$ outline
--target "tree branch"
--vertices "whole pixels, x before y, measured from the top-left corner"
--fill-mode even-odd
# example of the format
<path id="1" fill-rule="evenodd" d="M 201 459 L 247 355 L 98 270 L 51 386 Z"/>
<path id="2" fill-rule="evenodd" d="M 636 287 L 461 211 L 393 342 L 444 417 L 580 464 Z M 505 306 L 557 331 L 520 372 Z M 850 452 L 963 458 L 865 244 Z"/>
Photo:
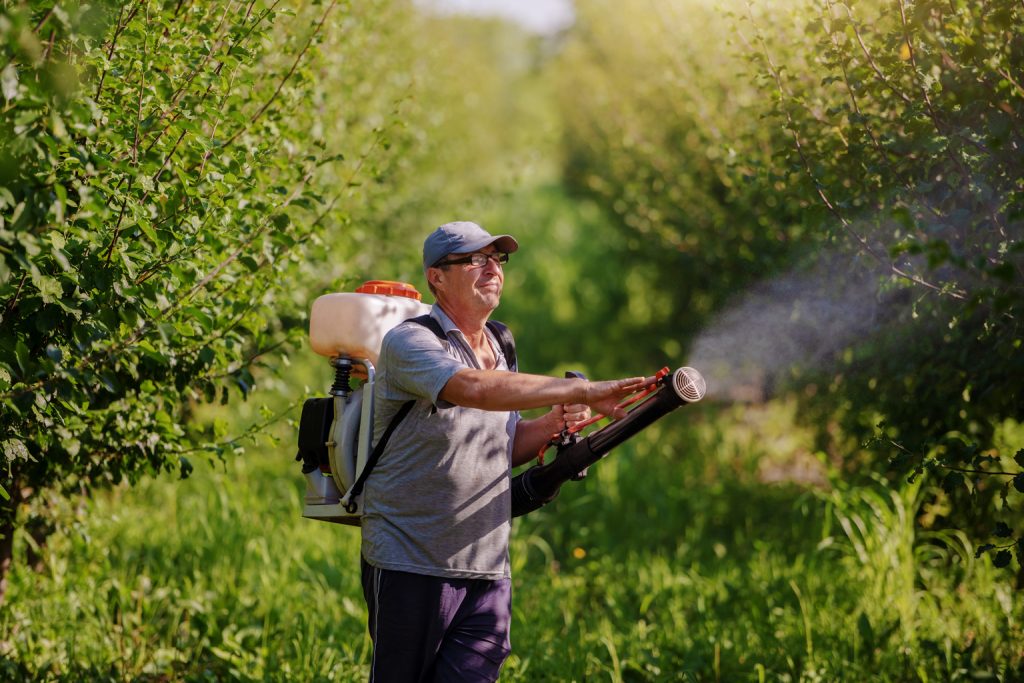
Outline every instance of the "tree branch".
<path id="1" fill-rule="evenodd" d="M 129 199 L 129 195 L 134 181 L 134 175 L 129 179 L 116 225 L 115 226 L 114 233 L 105 255 L 105 261 L 108 265 L 111 259 L 112 253 L 118 240 L 122 223 L 126 209 L 126 205 Z"/>
<path id="2" fill-rule="evenodd" d="M 16 306 L 24 284 L 28 278 L 28 274 L 24 273 L 22 276 L 16 291 L 14 295 L 8 301 L 5 306 L 4 319 L 13 311 Z"/>
<path id="3" fill-rule="evenodd" d="M 846 10 L 857 41 L 872 70 L 880 80 L 908 106 L 913 104 L 913 101 L 890 81 L 881 71 L 867 47 L 861 35 L 851 9 L 848 5 L 844 5 Z"/>
<path id="4" fill-rule="evenodd" d="M 111 40 L 107 56 L 108 63 L 111 60 L 119 37 L 134 17 L 141 5 L 141 3 L 135 5 L 123 23 L 121 22 L 124 11 L 124 5 L 119 11 L 118 18 L 114 34 Z M 99 79 L 96 92 L 95 93 L 93 99 L 98 100 L 103 87 L 107 69 L 104 69 Z"/>
<path id="5" fill-rule="evenodd" d="M 300 405 L 300 401 L 295 401 L 281 411 L 272 415 L 262 422 L 251 425 L 240 434 L 232 439 L 218 443 L 203 444 L 192 448 L 173 452 L 179 455 L 198 452 L 216 452 L 221 451 L 236 444 L 244 439 L 258 434 L 262 432 L 268 427 L 278 422 L 292 412 Z"/>
<path id="6" fill-rule="evenodd" d="M 180 116 L 181 112 L 174 109 L 187 90 L 187 86 L 191 84 L 202 68 L 224 43 L 224 35 L 220 40 L 215 48 L 209 51 L 200 64 L 193 69 L 186 79 L 186 83 L 175 92 L 170 103 L 155 120 L 154 126 L 165 120 L 170 112 L 175 111 L 167 123 L 147 145 L 144 153 L 148 153 Z M 244 44 L 255 29 L 273 10 L 282 0 L 275 0 L 274 4 L 263 12 L 243 36 L 236 42 L 227 47 L 228 52 L 237 47 Z M 214 87 L 212 81 L 199 99 L 197 104 L 203 102 Z M 248 21 L 256 0 L 252 0 L 247 10 L 244 21 Z M 222 60 L 213 71 L 214 75 L 219 75 L 224 65 Z"/>
<path id="7" fill-rule="evenodd" d="M 253 124 L 259 119 L 276 99 L 282 90 L 284 86 L 294 73 L 303 57 L 321 30 L 327 18 L 337 3 L 337 0 L 332 0 L 314 29 L 305 45 L 300 52 L 289 70 L 279 83 L 274 93 L 270 97 L 251 118 L 247 125 L 240 129 L 221 146 L 228 147 Z"/>
<path id="8" fill-rule="evenodd" d="M 58 3 L 55 3 L 44 15 L 39 21 L 33 29 L 33 34 L 38 34 L 43 25 L 47 22 L 54 12 Z"/>
<path id="9" fill-rule="evenodd" d="M 1011 476 L 1015 476 L 1020 473 L 997 471 L 990 471 L 956 467 L 947 465 L 937 462 L 933 463 L 939 467 L 949 470 L 965 473 L 988 475 Z"/>
<path id="10" fill-rule="evenodd" d="M 805 171 L 814 184 L 816 192 L 824 205 L 843 227 L 858 243 L 865 252 L 889 268 L 895 274 L 901 278 L 930 289 L 940 294 L 945 294 L 957 299 L 965 299 L 965 293 L 958 290 L 951 290 L 932 284 L 915 274 L 906 272 L 894 263 L 883 257 L 852 225 L 831 201 L 813 172 L 799 136 L 796 125 L 788 108 L 784 109 L 788 127 Z M 765 58 L 780 95 L 782 102 L 790 97 L 783 85 L 779 71 L 772 58 L 763 37 L 757 35 L 761 46 L 761 51 Z M 747 6 L 749 16 L 749 2 Z M 750 16 L 752 23 L 754 17 Z"/>

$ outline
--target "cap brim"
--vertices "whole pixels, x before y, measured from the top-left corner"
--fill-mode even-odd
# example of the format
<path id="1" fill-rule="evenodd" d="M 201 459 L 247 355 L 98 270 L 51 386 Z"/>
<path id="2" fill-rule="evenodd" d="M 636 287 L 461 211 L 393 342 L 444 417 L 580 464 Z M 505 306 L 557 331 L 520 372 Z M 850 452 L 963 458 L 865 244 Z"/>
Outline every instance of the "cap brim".
<path id="1" fill-rule="evenodd" d="M 500 235 L 496 236 L 489 236 L 485 239 L 465 245 L 459 252 L 452 253 L 470 253 L 478 251 L 488 246 L 493 245 L 500 251 L 507 253 L 512 253 L 518 250 L 519 246 L 517 241 L 510 235 Z"/>

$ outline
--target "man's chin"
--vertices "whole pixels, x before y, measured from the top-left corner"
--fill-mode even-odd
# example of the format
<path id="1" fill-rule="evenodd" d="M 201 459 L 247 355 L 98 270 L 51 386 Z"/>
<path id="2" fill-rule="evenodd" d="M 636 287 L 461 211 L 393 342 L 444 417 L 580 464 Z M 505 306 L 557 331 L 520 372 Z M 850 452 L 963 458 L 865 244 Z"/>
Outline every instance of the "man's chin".
<path id="1" fill-rule="evenodd" d="M 481 299 L 483 303 L 493 311 L 493 310 L 497 308 L 500 302 L 500 291 L 494 292 L 485 290 L 481 292 Z"/>

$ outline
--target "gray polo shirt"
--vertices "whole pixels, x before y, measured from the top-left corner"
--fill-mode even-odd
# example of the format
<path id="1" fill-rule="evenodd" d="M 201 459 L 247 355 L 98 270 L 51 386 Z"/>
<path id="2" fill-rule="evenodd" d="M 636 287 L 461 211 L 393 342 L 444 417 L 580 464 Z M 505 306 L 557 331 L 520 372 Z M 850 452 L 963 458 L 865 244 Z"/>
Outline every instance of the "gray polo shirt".
<path id="1" fill-rule="evenodd" d="M 511 453 L 518 413 L 481 410 L 456 406 L 441 400 L 438 395 L 456 371 L 479 367 L 476 357 L 455 324 L 435 305 L 431 312 L 447 335 L 443 341 L 423 325 L 406 322 L 389 331 L 382 342 L 375 392 L 374 444 L 378 441 L 395 414 L 408 399 L 418 402 L 394 431 L 385 450 L 366 482 L 363 497 L 362 554 L 370 564 L 381 568 L 443 577 L 496 579 L 510 577 L 508 550 L 511 512 L 510 483 Z M 487 335 L 498 360 L 498 370 L 509 370 L 498 343 L 488 330 Z"/>

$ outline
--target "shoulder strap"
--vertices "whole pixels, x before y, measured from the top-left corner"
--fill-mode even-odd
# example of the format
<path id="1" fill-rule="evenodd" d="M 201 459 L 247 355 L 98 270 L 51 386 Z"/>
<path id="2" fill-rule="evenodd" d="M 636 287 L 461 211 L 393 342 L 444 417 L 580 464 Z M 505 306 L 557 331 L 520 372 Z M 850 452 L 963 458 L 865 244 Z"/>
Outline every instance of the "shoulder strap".
<path id="1" fill-rule="evenodd" d="M 445 340 L 445 334 L 439 322 L 429 314 L 426 314 L 408 319 L 406 322 L 412 322 L 427 328 L 435 334 L 435 336 L 442 340 Z"/>
<path id="2" fill-rule="evenodd" d="M 496 338 L 506 360 L 509 370 L 517 371 L 517 359 L 514 339 L 510 330 L 505 324 L 495 320 L 490 320 L 485 324 Z M 445 340 L 445 334 L 439 322 L 429 314 L 413 317 L 406 322 L 413 322 L 429 329 L 441 340 Z"/>
<path id="3" fill-rule="evenodd" d="M 505 324 L 495 320 L 489 320 L 486 324 L 487 326 L 495 336 L 505 356 L 510 371 L 517 371 L 517 359 L 514 339 L 510 330 Z"/>
<path id="4" fill-rule="evenodd" d="M 416 400 L 409 400 L 403 404 L 388 425 L 378 442 L 373 449 L 357 479 L 345 494 L 341 502 L 348 513 L 353 514 L 359 509 L 356 499 L 362 492 L 366 480 L 378 462 L 392 434 L 398 426 L 415 405 Z M 437 336 L 443 340 L 444 334 L 439 323 L 429 315 L 423 315 L 407 320 L 428 328 Z"/>
<path id="5" fill-rule="evenodd" d="M 371 453 L 363 469 L 355 482 L 345 495 L 342 502 L 346 510 L 352 515 L 359 508 L 355 500 L 362 492 L 366 480 L 380 458 L 392 434 L 399 424 L 408 414 L 416 402 L 415 400 L 410 400 L 404 403 L 392 419 L 385 431 Z"/>

